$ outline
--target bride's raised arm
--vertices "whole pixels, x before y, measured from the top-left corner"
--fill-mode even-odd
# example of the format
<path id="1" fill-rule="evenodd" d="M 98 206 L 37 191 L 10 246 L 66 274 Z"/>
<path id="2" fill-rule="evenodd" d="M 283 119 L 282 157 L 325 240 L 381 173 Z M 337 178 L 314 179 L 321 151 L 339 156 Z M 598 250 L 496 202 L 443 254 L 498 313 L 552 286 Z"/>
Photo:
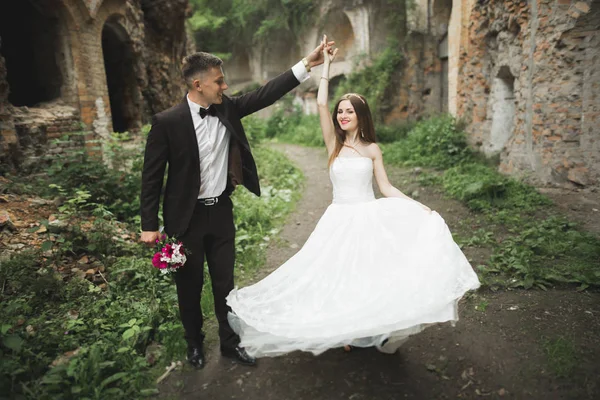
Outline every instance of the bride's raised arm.
<path id="1" fill-rule="evenodd" d="M 331 62 L 333 61 L 337 53 L 338 49 L 333 50 L 331 46 L 327 44 L 327 38 L 324 34 L 323 41 L 324 46 L 323 50 L 324 60 L 322 75 L 320 79 L 317 97 L 317 101 L 321 127 L 324 141 L 329 155 L 331 154 L 335 146 L 335 135 L 332 117 L 329 111 L 328 106 L 329 71 Z"/>

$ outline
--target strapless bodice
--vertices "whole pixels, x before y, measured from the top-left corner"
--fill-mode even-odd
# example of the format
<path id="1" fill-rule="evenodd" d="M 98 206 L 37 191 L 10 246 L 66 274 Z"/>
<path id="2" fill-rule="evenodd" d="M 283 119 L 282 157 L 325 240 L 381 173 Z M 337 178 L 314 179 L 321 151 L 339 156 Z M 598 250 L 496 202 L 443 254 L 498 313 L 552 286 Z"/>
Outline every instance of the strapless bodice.
<path id="1" fill-rule="evenodd" d="M 375 200 L 372 184 L 373 170 L 373 161 L 367 157 L 337 157 L 332 164 L 330 168 L 330 177 L 333 187 L 333 204 L 350 204 Z"/>

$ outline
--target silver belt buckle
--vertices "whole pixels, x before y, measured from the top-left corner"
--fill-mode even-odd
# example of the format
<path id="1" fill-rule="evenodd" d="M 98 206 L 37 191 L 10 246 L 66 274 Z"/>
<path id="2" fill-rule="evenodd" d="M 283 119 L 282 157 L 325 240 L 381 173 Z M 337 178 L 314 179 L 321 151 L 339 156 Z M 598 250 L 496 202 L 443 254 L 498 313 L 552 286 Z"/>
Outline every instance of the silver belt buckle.
<path id="1" fill-rule="evenodd" d="M 212 206 L 218 203 L 218 198 L 209 198 L 204 200 L 204 204 L 207 206 Z"/>

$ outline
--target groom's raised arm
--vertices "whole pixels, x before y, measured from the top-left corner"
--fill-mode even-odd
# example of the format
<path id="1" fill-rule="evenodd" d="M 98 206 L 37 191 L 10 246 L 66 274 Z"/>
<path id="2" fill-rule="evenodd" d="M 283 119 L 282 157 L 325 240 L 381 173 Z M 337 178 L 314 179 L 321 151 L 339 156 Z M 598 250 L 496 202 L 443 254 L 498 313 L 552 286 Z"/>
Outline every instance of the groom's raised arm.
<path id="1" fill-rule="evenodd" d="M 272 79 L 264 85 L 255 90 L 240 96 L 231 98 L 237 110 L 237 114 L 241 118 L 267 107 L 271 105 L 297 86 L 302 82 L 297 76 L 293 73 L 293 69 L 291 69 Z M 306 77 L 307 80 L 309 76 L 303 64 L 300 63 Z"/>
<path id="2" fill-rule="evenodd" d="M 271 105 L 294 88 L 309 78 L 309 73 L 311 68 L 323 63 L 324 58 L 322 52 L 324 44 L 320 43 L 313 51 L 290 69 L 282 74 L 272 79 L 264 85 L 257 89 L 248 93 L 231 99 L 237 109 L 238 116 L 241 118 Z M 331 46 L 335 42 L 329 42 Z"/>

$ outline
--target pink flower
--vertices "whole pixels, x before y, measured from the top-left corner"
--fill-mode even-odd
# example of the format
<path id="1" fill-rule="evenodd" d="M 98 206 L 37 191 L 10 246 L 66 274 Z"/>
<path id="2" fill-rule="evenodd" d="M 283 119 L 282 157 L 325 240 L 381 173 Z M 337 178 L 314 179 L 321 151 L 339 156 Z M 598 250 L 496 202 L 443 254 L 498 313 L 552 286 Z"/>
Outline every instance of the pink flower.
<path id="1" fill-rule="evenodd" d="M 154 267 L 160 268 L 162 254 L 159 252 L 158 252 L 153 256 L 152 263 Z"/>
<path id="2" fill-rule="evenodd" d="M 157 267 L 160 269 L 166 269 L 168 266 L 167 262 L 160 262 L 160 265 Z"/>
<path id="3" fill-rule="evenodd" d="M 171 244 L 166 244 L 162 249 L 163 256 L 164 255 L 169 257 L 170 258 L 172 256 L 173 252 L 173 248 Z"/>

